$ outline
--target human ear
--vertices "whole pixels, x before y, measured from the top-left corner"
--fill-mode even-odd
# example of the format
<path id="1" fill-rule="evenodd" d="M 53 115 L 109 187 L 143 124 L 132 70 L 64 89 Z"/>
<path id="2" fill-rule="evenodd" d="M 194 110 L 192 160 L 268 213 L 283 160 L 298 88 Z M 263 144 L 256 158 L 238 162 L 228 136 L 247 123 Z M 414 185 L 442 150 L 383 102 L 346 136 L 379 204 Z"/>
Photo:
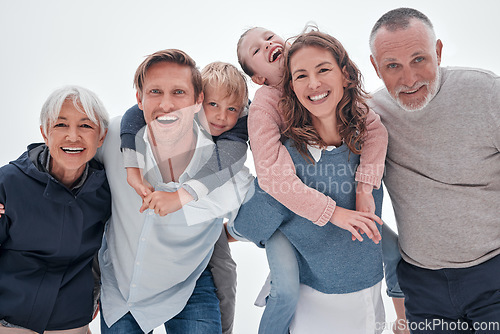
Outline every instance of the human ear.
<path id="1" fill-rule="evenodd" d="M 139 91 L 137 91 L 136 94 L 136 98 L 139 108 L 140 109 L 144 111 L 144 108 L 143 107 L 141 95 Z"/>
<path id="2" fill-rule="evenodd" d="M 263 77 L 258 75 L 253 75 L 251 78 L 252 81 L 258 85 L 264 85 L 264 84 L 266 80 L 267 79 Z"/>
<path id="3" fill-rule="evenodd" d="M 197 106 L 195 113 L 198 113 L 201 109 L 204 99 L 204 94 L 205 93 L 201 92 L 195 102 Z"/>
<path id="4" fill-rule="evenodd" d="M 108 129 L 106 129 L 104 133 L 100 139 L 99 138 L 98 146 L 96 147 L 101 147 L 107 134 Z"/>
<path id="5" fill-rule="evenodd" d="M 378 67 L 373 56 L 374 55 L 370 55 L 370 60 L 376 72 L 378 77 L 381 78 L 381 76 L 379 72 Z"/>
<path id="6" fill-rule="evenodd" d="M 48 145 L 48 139 L 46 135 L 45 134 L 44 130 L 42 126 L 40 126 L 40 131 L 44 140 L 45 144 Z"/>
<path id="7" fill-rule="evenodd" d="M 442 49 L 443 45 L 442 41 L 438 39 L 436 43 L 436 48 L 437 60 L 439 66 L 441 62 Z"/>
<path id="8" fill-rule="evenodd" d="M 342 80 L 343 86 L 345 89 L 348 85 L 349 81 L 349 75 L 346 69 L 346 67 L 345 65 L 342 69 Z"/>

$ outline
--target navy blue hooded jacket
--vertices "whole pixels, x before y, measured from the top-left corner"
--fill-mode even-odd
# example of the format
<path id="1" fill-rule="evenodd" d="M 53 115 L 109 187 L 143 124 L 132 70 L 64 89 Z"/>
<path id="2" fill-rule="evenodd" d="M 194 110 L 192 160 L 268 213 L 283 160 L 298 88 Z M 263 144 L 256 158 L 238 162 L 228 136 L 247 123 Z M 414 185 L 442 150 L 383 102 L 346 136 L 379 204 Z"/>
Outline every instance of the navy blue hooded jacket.
<path id="1" fill-rule="evenodd" d="M 111 196 L 103 166 L 95 160 L 90 160 L 87 178 L 81 187 L 73 193 L 44 170 L 38 157 L 47 146 L 33 143 L 21 157 L 0 169 L 0 202 L 5 204 L 6 213 L 0 219 L 0 319 L 41 333 L 45 330 L 60 330 L 80 327 L 90 323 L 93 309 L 93 292 L 94 282 L 91 266 L 93 257 L 100 247 L 104 226 L 111 213 Z"/>

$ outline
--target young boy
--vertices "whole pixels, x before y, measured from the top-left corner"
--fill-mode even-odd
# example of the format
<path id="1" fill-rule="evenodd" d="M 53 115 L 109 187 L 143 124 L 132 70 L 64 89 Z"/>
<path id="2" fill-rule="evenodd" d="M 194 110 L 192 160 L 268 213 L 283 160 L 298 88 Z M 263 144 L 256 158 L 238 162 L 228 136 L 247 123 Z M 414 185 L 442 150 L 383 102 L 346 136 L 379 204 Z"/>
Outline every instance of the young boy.
<path id="1" fill-rule="evenodd" d="M 247 116 L 244 110 L 248 102 L 248 92 L 245 77 L 231 64 L 219 62 L 215 62 L 206 66 L 202 71 L 202 78 L 204 98 L 203 109 L 200 113 L 198 119 L 201 126 L 212 135 L 217 147 L 217 151 L 202 170 L 190 180 L 183 185 L 182 189 L 177 192 L 165 194 L 164 200 L 152 203 L 148 195 L 152 194 L 152 187 L 143 178 L 142 172 L 143 158 L 143 139 L 136 134 L 146 125 L 142 112 L 137 105 L 129 109 L 122 118 L 121 127 L 121 148 L 123 153 L 128 182 L 144 200 L 146 205 L 141 208 L 141 212 L 148 208 L 152 209 L 162 216 L 180 209 L 186 203 L 204 196 L 231 178 L 230 169 L 235 173 L 243 166 L 247 146 L 248 136 L 246 126 Z"/>
<path id="2" fill-rule="evenodd" d="M 206 66 L 201 72 L 204 97 L 203 109 L 198 115 L 198 122 L 204 130 L 211 134 L 213 139 L 216 144 L 214 153 L 203 168 L 190 180 L 184 183 L 181 189 L 176 192 L 158 192 L 153 196 L 152 187 L 143 177 L 142 170 L 143 164 L 144 144 L 140 130 L 146 125 L 143 114 L 137 105 L 129 109 L 122 118 L 121 127 L 121 145 L 124 162 L 127 172 L 127 181 L 143 199 L 143 204 L 141 212 L 149 208 L 162 216 L 178 210 L 185 204 L 193 200 L 197 200 L 222 185 L 243 167 L 246 157 L 248 136 L 246 125 L 247 118 L 245 108 L 248 102 L 248 92 L 245 76 L 235 67 L 229 63 L 215 62 Z M 224 229 L 214 248 L 214 255 L 209 264 L 214 280 L 220 304 L 222 319 L 222 329 L 224 334 L 232 332 L 234 319 L 236 284 L 236 265 L 232 259 L 225 231 Z"/>

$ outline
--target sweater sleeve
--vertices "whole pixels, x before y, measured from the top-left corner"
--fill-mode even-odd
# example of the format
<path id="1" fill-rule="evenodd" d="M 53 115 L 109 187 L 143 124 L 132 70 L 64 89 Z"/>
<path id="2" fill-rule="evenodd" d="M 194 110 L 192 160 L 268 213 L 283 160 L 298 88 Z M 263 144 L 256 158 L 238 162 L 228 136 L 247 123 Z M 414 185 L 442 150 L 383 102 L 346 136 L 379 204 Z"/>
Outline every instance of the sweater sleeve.
<path id="1" fill-rule="evenodd" d="M 248 134 L 247 129 L 247 115 L 238 120 L 237 124 L 230 130 L 215 139 L 216 146 L 214 152 L 207 162 L 192 179 L 187 181 L 183 185 L 189 193 L 191 189 L 195 194 L 195 199 L 201 198 L 224 184 L 243 168 L 246 158 Z"/>
<path id="2" fill-rule="evenodd" d="M 372 185 L 377 189 L 380 188 L 382 177 L 383 177 L 388 140 L 388 133 L 385 127 L 380 120 L 380 116 L 370 109 L 367 115 L 366 122 L 367 132 L 363 146 L 362 152 L 360 158 L 360 164 L 357 169 L 355 177 L 355 181 L 366 183 Z"/>
<path id="3" fill-rule="evenodd" d="M 127 110 L 123 116 L 121 121 L 120 128 L 120 133 L 121 145 L 120 147 L 122 150 L 126 148 L 136 150 L 136 136 L 139 131 L 146 125 L 143 112 L 137 104 Z"/>
<path id="4" fill-rule="evenodd" d="M 325 225 L 330 219 L 334 211 L 336 204 L 331 198 L 316 190 L 305 185 L 296 174 L 293 162 L 287 150 L 280 141 L 283 122 L 282 116 L 278 110 L 278 103 L 281 97 L 281 92 L 274 88 L 263 86 L 256 92 L 254 100 L 250 107 L 248 123 L 248 128 L 250 139 L 250 144 L 254 158 L 255 165 L 259 186 L 270 195 L 294 213 L 307 219 L 320 226 Z"/>
<path id="5" fill-rule="evenodd" d="M 494 126 L 493 136 L 492 141 L 493 139 L 493 144 L 500 153 L 500 78 L 497 77 L 493 84 L 492 89 L 490 104 L 490 108 L 489 108 L 491 119 L 493 128 Z"/>
<path id="6" fill-rule="evenodd" d="M 121 143 L 120 148 L 124 158 L 124 167 L 143 168 L 144 164 L 145 144 L 143 138 L 137 135 L 141 129 L 143 129 L 146 124 L 143 112 L 137 104 L 127 110 L 121 119 L 120 128 L 120 137 Z"/>

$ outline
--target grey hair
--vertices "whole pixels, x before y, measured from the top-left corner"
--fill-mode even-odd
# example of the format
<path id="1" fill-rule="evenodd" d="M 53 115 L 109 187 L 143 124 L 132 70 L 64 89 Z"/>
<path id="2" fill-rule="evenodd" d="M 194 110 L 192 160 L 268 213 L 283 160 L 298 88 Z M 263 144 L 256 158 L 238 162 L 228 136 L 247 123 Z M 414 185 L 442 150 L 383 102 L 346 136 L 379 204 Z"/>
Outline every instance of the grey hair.
<path id="1" fill-rule="evenodd" d="M 45 134 L 48 134 L 48 128 L 57 121 L 63 104 L 66 100 L 71 100 L 76 109 L 87 116 L 92 122 L 99 125 L 100 129 L 100 136 L 103 136 L 109 124 L 109 116 L 103 104 L 96 94 L 85 88 L 74 85 L 69 85 L 56 90 L 48 97 L 41 110 L 40 117 L 40 124 L 42 127 Z"/>
<path id="2" fill-rule="evenodd" d="M 404 30 L 409 28 L 412 19 L 418 20 L 424 23 L 428 27 L 432 37 L 435 41 L 436 38 L 433 25 L 427 16 L 419 11 L 415 9 L 402 7 L 390 11 L 384 14 L 375 24 L 371 31 L 369 40 L 370 48 L 372 55 L 376 54 L 375 53 L 374 46 L 374 42 L 377 32 L 383 27 L 390 31 Z"/>

